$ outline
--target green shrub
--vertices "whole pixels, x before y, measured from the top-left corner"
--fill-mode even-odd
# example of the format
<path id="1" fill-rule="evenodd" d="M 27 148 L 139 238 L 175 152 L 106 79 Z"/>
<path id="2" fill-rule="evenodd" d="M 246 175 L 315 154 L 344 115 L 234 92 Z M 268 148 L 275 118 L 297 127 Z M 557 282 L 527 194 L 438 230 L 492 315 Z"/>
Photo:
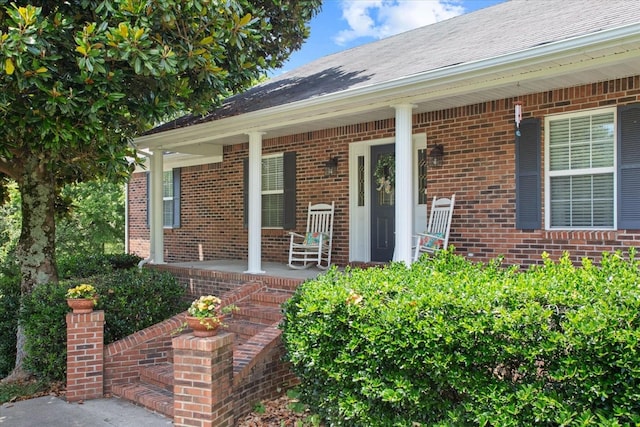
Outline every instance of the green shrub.
<path id="1" fill-rule="evenodd" d="M 19 312 L 20 294 L 20 280 L 19 276 L 4 274 L 0 274 L 0 379 L 9 374 L 15 365 L 16 349 L 16 338 L 18 319 L 17 313 Z"/>
<path id="2" fill-rule="evenodd" d="M 68 287 L 64 284 L 49 283 L 36 286 L 31 293 L 23 297 L 22 302 L 21 321 L 24 327 L 25 337 L 25 348 L 26 354 L 24 362 L 26 369 L 35 374 L 38 378 L 59 381 L 64 380 L 66 371 L 66 314 L 69 310 L 66 301 L 65 294 Z"/>
<path id="3" fill-rule="evenodd" d="M 130 334 L 164 320 L 186 309 L 188 305 L 184 300 L 185 288 L 169 273 L 147 268 L 143 269 L 115 270 L 112 274 L 101 276 L 96 279 L 95 283 L 99 296 L 97 308 L 105 310 L 105 342 L 109 343 L 123 338 Z"/>
<path id="4" fill-rule="evenodd" d="M 77 278 L 89 278 L 93 276 L 107 274 L 113 269 L 108 255 L 102 254 L 89 254 L 87 255 L 72 255 L 60 257 L 57 261 L 58 275 L 61 280 Z"/>
<path id="5" fill-rule="evenodd" d="M 113 269 L 131 269 L 137 267 L 138 263 L 142 261 L 142 257 L 132 254 L 126 254 L 122 253 L 120 254 L 111 254 L 107 255 L 107 259 L 109 263 Z"/>
<path id="6" fill-rule="evenodd" d="M 105 345 L 120 339 L 132 333 L 164 320 L 186 309 L 186 303 L 182 300 L 185 290 L 170 273 L 148 269 L 116 270 L 104 275 L 91 277 L 91 282 L 96 287 L 98 298 L 96 309 L 105 310 Z M 23 301 L 23 311 L 21 316 L 25 329 L 27 355 L 25 359 L 25 367 L 40 378 L 54 380 L 64 380 L 66 371 L 66 313 L 70 311 L 66 303 L 65 292 L 70 288 L 87 279 L 62 281 L 58 284 L 39 285 Z"/>
<path id="7" fill-rule="evenodd" d="M 488 265 L 474 264 L 445 250 L 433 259 L 425 259 L 408 267 L 401 263 L 367 270 L 347 269 L 343 274 L 334 270 L 302 285 L 284 307 L 283 338 L 295 373 L 300 377 L 303 400 L 332 425 L 369 426 L 462 425 L 500 426 L 617 425 L 640 423 L 640 275 L 634 249 L 626 262 L 620 254 L 604 254 L 599 268 L 586 259 L 581 267 L 574 267 L 566 255 L 556 264 L 543 255 L 543 264 L 520 273 L 515 268 L 501 268 L 499 260 Z"/>
<path id="8" fill-rule="evenodd" d="M 92 254 L 62 256 L 58 262 L 58 274 L 61 279 L 82 278 L 89 278 L 98 275 L 104 275 L 112 270 L 127 269 L 134 269 L 143 258 L 133 254 L 126 254 L 122 253 L 116 254 L 104 254 L 96 253 Z"/>

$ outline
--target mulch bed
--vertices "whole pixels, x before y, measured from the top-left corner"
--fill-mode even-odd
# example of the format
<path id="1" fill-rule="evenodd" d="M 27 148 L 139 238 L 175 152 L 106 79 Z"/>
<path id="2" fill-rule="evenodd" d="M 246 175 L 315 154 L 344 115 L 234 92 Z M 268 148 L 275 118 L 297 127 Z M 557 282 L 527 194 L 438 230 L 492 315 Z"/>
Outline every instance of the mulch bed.
<path id="1" fill-rule="evenodd" d="M 255 411 L 240 419 L 235 427 L 265 427 L 269 426 L 286 427 L 291 426 L 295 427 L 322 426 L 325 424 L 314 423 L 311 419 L 312 413 L 307 409 L 301 409 L 296 399 L 291 398 L 286 395 L 281 396 L 281 397 L 262 403 L 264 410 Z"/>

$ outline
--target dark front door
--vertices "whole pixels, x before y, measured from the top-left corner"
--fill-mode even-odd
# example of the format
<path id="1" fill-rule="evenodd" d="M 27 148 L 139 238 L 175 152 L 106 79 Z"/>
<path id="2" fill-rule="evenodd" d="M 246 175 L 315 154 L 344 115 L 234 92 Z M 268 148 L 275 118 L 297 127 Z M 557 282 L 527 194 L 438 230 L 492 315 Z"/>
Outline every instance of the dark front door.
<path id="1" fill-rule="evenodd" d="M 395 168 L 395 144 L 384 145 L 371 147 L 372 204 L 371 209 L 371 261 L 380 262 L 392 261 L 395 245 L 395 194 L 394 190 Z"/>

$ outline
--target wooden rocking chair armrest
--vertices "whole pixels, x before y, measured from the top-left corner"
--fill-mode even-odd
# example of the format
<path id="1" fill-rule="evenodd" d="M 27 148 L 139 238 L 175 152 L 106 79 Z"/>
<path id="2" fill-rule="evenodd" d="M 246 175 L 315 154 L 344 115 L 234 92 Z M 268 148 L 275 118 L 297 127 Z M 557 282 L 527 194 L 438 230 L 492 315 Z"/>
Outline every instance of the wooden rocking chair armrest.
<path id="1" fill-rule="evenodd" d="M 417 236 L 415 236 L 419 238 L 422 237 L 441 238 L 443 237 L 439 235 L 437 235 L 426 233 L 417 233 Z"/>
<path id="2" fill-rule="evenodd" d="M 305 235 L 300 234 L 296 232 L 289 232 L 290 236 L 293 237 L 299 237 L 304 239 L 305 237 Z"/>

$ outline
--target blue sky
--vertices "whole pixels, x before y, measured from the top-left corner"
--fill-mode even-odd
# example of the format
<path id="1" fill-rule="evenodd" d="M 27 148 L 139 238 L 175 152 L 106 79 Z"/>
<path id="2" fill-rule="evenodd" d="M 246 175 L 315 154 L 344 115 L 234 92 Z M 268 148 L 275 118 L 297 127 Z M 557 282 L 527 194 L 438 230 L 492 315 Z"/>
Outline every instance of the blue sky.
<path id="1" fill-rule="evenodd" d="M 324 0 L 321 12 L 310 22 L 311 34 L 300 51 L 294 52 L 289 60 L 276 74 L 291 70 L 318 58 L 396 34 L 506 1 L 507 0 Z"/>

